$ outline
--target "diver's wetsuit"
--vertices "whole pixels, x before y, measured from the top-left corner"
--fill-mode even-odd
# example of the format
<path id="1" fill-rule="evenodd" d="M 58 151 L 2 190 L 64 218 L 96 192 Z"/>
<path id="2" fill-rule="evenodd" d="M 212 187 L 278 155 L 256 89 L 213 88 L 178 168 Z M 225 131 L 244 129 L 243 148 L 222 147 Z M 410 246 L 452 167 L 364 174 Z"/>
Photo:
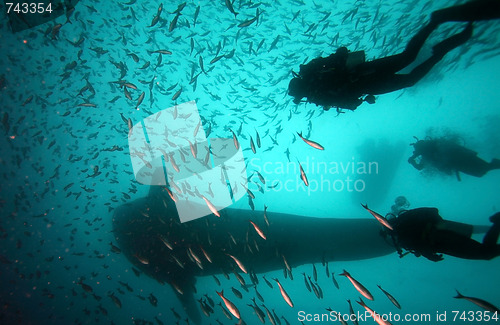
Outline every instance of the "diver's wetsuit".
<path id="1" fill-rule="evenodd" d="M 403 212 L 396 218 L 390 221 L 393 228 L 392 234 L 399 252 L 402 247 L 418 256 L 423 256 L 433 261 L 438 261 L 444 259 L 440 253 L 466 259 L 489 260 L 500 255 L 500 246 L 496 243 L 500 233 L 500 213 L 496 214 L 489 219 L 494 223 L 485 236 L 482 243 L 477 242 L 471 238 L 473 226 L 444 220 L 439 214 L 437 208 L 418 208 Z"/>
<path id="2" fill-rule="evenodd" d="M 460 145 L 451 140 L 445 139 L 433 139 L 429 140 L 420 140 L 413 144 L 414 148 L 414 153 L 407 161 L 417 169 L 421 170 L 427 167 L 433 167 L 444 173 L 449 174 L 456 173 L 459 180 L 460 180 L 459 172 L 478 177 L 482 177 L 488 172 L 495 169 L 500 169 L 500 160 L 494 159 L 489 163 L 478 157 L 476 152 Z M 419 162 L 415 161 L 420 158 Z"/>
<path id="3" fill-rule="evenodd" d="M 373 103 L 373 96 L 362 98 L 366 95 L 376 95 L 390 92 L 412 86 L 426 75 L 434 65 L 440 61 L 446 53 L 466 42 L 472 35 L 472 21 L 500 18 L 500 6 L 498 0 L 481 0 L 469 2 L 463 5 L 438 10 L 432 14 L 430 23 L 424 27 L 412 38 L 403 52 L 398 54 L 366 62 L 351 66 L 345 64 L 349 55 L 346 48 L 339 48 L 336 53 L 326 58 L 318 58 L 305 65 L 300 65 L 300 73 L 289 82 L 289 94 L 295 98 L 294 102 L 298 104 L 303 97 L 307 97 L 307 101 L 327 108 L 331 106 L 344 109 L 355 110 L 364 100 Z M 470 22 L 463 31 L 444 40 L 433 47 L 433 55 L 406 74 L 396 74 L 401 70 L 410 65 L 416 58 L 426 40 L 439 24 L 448 21 L 466 21 Z"/>

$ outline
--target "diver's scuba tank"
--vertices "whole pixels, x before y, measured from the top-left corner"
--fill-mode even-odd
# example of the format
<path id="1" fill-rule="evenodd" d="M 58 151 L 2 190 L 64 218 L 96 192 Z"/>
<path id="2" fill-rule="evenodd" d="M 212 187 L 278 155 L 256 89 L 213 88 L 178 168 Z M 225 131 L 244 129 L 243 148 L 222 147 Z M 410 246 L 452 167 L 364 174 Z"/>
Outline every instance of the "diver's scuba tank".
<path id="1" fill-rule="evenodd" d="M 391 207 L 391 211 L 386 214 L 386 219 L 392 224 L 394 223 L 399 215 L 400 214 L 408 209 L 411 203 L 403 196 L 399 196 L 395 199 L 394 203 Z M 409 251 L 403 252 L 403 248 L 401 247 L 397 238 L 397 233 L 387 231 L 387 229 L 384 229 L 382 235 L 386 241 L 395 248 L 400 258 L 401 258 L 410 253 Z M 390 236 L 390 241 L 385 237 Z"/>
<path id="2" fill-rule="evenodd" d="M 393 204 L 391 207 L 391 211 L 389 214 L 394 216 L 395 217 L 396 217 L 402 212 L 409 209 L 410 203 L 404 196 L 398 196 L 395 200 L 394 206 Z"/>

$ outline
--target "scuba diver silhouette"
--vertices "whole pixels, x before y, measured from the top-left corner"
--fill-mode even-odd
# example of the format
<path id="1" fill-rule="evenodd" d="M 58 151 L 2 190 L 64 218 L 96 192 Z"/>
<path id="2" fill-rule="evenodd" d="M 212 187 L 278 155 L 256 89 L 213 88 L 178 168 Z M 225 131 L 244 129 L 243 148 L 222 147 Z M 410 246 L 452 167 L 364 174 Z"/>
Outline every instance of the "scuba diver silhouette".
<path id="1" fill-rule="evenodd" d="M 299 74 L 293 72 L 294 78 L 289 82 L 288 94 L 294 97 L 293 103 L 299 104 L 305 96 L 308 102 L 323 106 L 326 111 L 335 106 L 339 112 L 343 109 L 354 110 L 365 101 L 371 104 L 375 102 L 375 95 L 387 93 L 412 86 L 426 75 L 434 65 L 442 59 L 445 54 L 467 41 L 472 36 L 472 21 L 500 18 L 500 0 L 476 0 L 467 3 L 439 10 L 432 13 L 430 22 L 424 27 L 411 39 L 402 53 L 366 62 L 364 51 L 351 52 L 345 47 L 338 48 L 336 52 L 325 58 L 316 58 L 305 65 L 301 65 Z M 419 52 L 429 35 L 442 23 L 452 21 L 469 22 L 463 31 L 444 40 L 434 46 L 432 56 L 405 75 L 396 73 L 413 63 Z"/>
<path id="2" fill-rule="evenodd" d="M 449 175 L 455 173 L 459 181 L 461 180 L 460 176 L 460 172 L 477 177 L 481 177 L 491 170 L 500 169 L 500 159 L 494 159 L 489 163 L 478 157 L 476 152 L 462 146 L 450 139 L 442 138 L 437 139 L 419 140 L 415 143 L 410 144 L 415 148 L 413 154 L 407 161 L 418 170 L 430 167 L 436 168 L 438 170 Z"/>
<path id="3" fill-rule="evenodd" d="M 471 238 L 476 226 L 468 224 L 445 220 L 440 216 L 437 208 L 426 207 L 407 210 L 409 204 L 404 197 L 398 197 L 390 215 L 393 215 L 387 219 L 391 225 L 393 230 L 386 229 L 384 235 L 389 234 L 392 238 L 394 244 L 401 258 L 409 253 L 413 253 L 416 257 L 423 256 L 432 261 L 439 261 L 443 259 L 442 253 L 464 259 L 487 260 L 500 256 L 500 245 L 496 244 L 500 233 L 500 211 L 489 218 L 493 224 L 486 233 L 481 243 Z M 400 200 L 399 207 L 397 201 Z M 405 205 L 400 205 L 402 201 Z M 403 253 L 404 248 L 407 252 Z"/>
<path id="4" fill-rule="evenodd" d="M 484 237 L 482 243 L 476 241 L 471 238 L 473 231 L 472 225 L 445 220 L 439 215 L 437 208 L 429 208 L 425 207 L 404 211 L 396 218 L 390 220 L 393 230 L 391 234 L 397 250 L 401 257 L 405 255 L 402 251 L 402 248 L 412 253 L 418 257 L 423 256 L 432 261 L 439 261 L 443 259 L 442 253 L 464 259 L 489 260 L 500 255 L 500 246 L 496 243 L 500 233 L 500 213 L 491 216 L 490 220 L 493 224 Z"/>

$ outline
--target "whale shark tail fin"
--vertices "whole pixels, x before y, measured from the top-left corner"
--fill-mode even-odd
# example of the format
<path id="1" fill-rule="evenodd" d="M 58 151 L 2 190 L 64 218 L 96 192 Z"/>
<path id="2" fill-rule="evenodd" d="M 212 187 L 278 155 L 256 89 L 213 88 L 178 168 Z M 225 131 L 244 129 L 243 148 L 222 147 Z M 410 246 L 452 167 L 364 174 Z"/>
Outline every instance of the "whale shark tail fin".
<path id="1" fill-rule="evenodd" d="M 138 268 L 161 283 L 170 285 L 181 303 L 185 312 L 193 323 L 201 324 L 201 315 L 194 296 L 195 291 L 195 277 L 187 270 L 180 268 L 176 261 L 163 258 L 163 254 L 167 248 L 161 242 L 162 235 L 153 241 L 157 244 L 144 244 L 152 242 L 147 229 L 151 229 L 151 222 L 161 216 L 164 223 L 170 218 L 178 218 L 175 203 L 163 186 L 151 186 L 147 197 L 139 199 L 130 204 L 126 204 L 116 209 L 113 219 L 115 235 L 115 239 L 127 257 Z M 156 271 L 158 267 L 169 272 L 163 273 Z M 143 214 L 147 211 L 147 217 Z"/>

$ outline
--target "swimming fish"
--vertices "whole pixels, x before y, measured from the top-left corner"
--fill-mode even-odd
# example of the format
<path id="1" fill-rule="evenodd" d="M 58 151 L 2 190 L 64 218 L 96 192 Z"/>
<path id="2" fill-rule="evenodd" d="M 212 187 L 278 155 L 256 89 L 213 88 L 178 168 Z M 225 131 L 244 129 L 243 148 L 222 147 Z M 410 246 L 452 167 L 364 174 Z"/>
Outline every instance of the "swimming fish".
<path id="1" fill-rule="evenodd" d="M 212 263 L 212 259 L 211 257 L 205 250 L 201 245 L 200 248 L 203 254 L 208 261 L 208 262 Z"/>
<path id="2" fill-rule="evenodd" d="M 264 239 L 265 241 L 266 239 L 266 237 L 264 233 L 254 222 L 250 220 L 249 222 L 250 222 L 260 237 Z"/>
<path id="3" fill-rule="evenodd" d="M 200 11 L 200 5 L 198 5 L 195 11 L 193 25 L 196 26 L 197 19 Z"/>
<path id="4" fill-rule="evenodd" d="M 301 162 L 297 162 L 299 163 L 300 171 L 300 175 L 302 176 L 300 176 L 302 180 L 306 186 L 309 186 L 309 183 L 306 175 L 300 163 Z"/>
<path id="5" fill-rule="evenodd" d="M 226 317 L 227 318 L 230 320 L 232 319 L 232 317 L 230 313 L 228 313 L 226 309 L 221 306 L 223 305 L 219 302 L 218 304 L 223 312 L 223 313 Z"/>
<path id="6" fill-rule="evenodd" d="M 482 299 L 476 298 L 474 297 L 464 296 L 457 290 L 457 294 L 458 295 L 453 298 L 460 299 L 464 299 L 469 301 L 484 309 L 492 312 L 493 313 L 500 313 L 500 309 L 488 302 Z"/>
<path id="7" fill-rule="evenodd" d="M 348 298 L 347 301 L 349 306 L 349 310 L 351 317 L 351 319 L 354 325 L 358 325 L 358 321 L 356 315 L 356 314 L 353 309 L 351 302 Z"/>
<path id="8" fill-rule="evenodd" d="M 243 296 L 241 292 L 235 288 L 233 287 L 231 288 L 233 293 L 237 298 L 242 299 Z"/>
<path id="9" fill-rule="evenodd" d="M 174 101 L 177 99 L 178 99 L 178 98 L 182 92 L 182 86 L 174 95 L 172 98 L 173 102 Z"/>
<path id="10" fill-rule="evenodd" d="M 276 281 L 279 287 L 281 294 L 288 305 L 293 308 L 294 306 L 294 305 L 291 299 L 286 292 L 280 283 L 278 279 L 275 278 L 274 281 Z"/>
<path id="11" fill-rule="evenodd" d="M 380 289 L 394 305 L 399 309 L 401 309 L 401 307 L 399 303 L 391 294 L 386 291 L 379 285 L 377 285 Z"/>
<path id="12" fill-rule="evenodd" d="M 238 27 L 242 28 L 250 26 L 252 24 L 258 19 L 259 15 L 259 10 L 257 7 L 256 12 L 256 16 L 251 19 L 245 21 L 239 24 Z"/>
<path id="13" fill-rule="evenodd" d="M 170 55 L 173 53 L 171 51 L 164 49 L 159 49 L 161 50 L 149 51 L 147 52 L 150 54 L 156 53 Z"/>
<path id="14" fill-rule="evenodd" d="M 264 207 L 264 219 L 268 227 L 270 225 L 269 221 L 267 217 L 267 208 L 268 208 L 265 204 Z"/>
<path id="15" fill-rule="evenodd" d="M 272 289 L 273 287 L 271 283 L 265 278 L 265 274 L 263 277 L 263 279 L 264 279 L 266 284 Z"/>
<path id="16" fill-rule="evenodd" d="M 311 288 L 309 284 L 309 282 L 306 277 L 306 274 L 304 273 L 302 273 L 304 277 L 304 279 L 305 285 L 308 291 L 311 292 Z"/>
<path id="17" fill-rule="evenodd" d="M 145 92 L 142 92 L 139 97 L 137 101 L 137 103 L 135 107 L 136 110 L 138 110 L 140 105 L 143 101 L 145 96 Z"/>
<path id="18" fill-rule="evenodd" d="M 241 270 L 242 271 L 247 274 L 248 272 L 246 268 L 242 262 L 238 259 L 232 255 L 226 253 L 227 256 L 231 257 Z"/>
<path id="19" fill-rule="evenodd" d="M 264 304 L 261 304 L 263 308 L 264 308 L 269 319 L 272 325 L 276 325 L 276 324 L 273 317 L 271 313 L 268 309 Z"/>
<path id="20" fill-rule="evenodd" d="M 200 56 L 199 59 L 199 65 L 202 71 L 202 72 L 206 74 L 206 72 L 204 68 L 204 65 L 202 56 Z"/>
<path id="21" fill-rule="evenodd" d="M 385 320 L 378 314 L 373 310 L 370 308 L 360 299 L 360 301 L 357 301 L 358 303 L 359 304 L 365 308 L 368 311 L 375 322 L 380 325 L 391 325 L 391 323 L 390 322 Z"/>
<path id="22" fill-rule="evenodd" d="M 81 281 L 78 283 L 83 289 L 83 290 L 89 293 L 93 292 L 93 290 L 91 286 L 86 284 Z"/>
<path id="23" fill-rule="evenodd" d="M 332 280 L 336 288 L 339 289 L 339 285 L 336 279 L 335 280 L 334 272 L 332 272 Z"/>
<path id="24" fill-rule="evenodd" d="M 250 136 L 250 145 L 251 149 L 254 154 L 256 153 L 256 150 L 254 142 L 252 136 Z"/>
<path id="25" fill-rule="evenodd" d="M 256 305 L 255 298 L 252 298 L 254 305 L 247 304 L 248 306 L 253 308 L 255 312 L 255 313 L 258 317 L 262 324 L 266 323 L 265 322 L 265 316 L 262 310 Z"/>
<path id="26" fill-rule="evenodd" d="M 233 142 L 236 149 L 237 150 L 238 150 L 240 146 L 239 143 L 239 142 L 235 133 L 230 129 L 231 133 L 232 131 L 233 138 Z"/>
<path id="27" fill-rule="evenodd" d="M 212 203 L 206 198 L 202 195 L 201 197 L 206 203 L 211 212 L 218 217 L 220 217 L 220 215 L 218 211 Z"/>
<path id="28" fill-rule="evenodd" d="M 221 292 L 216 292 L 221 298 L 224 302 L 226 306 L 227 309 L 238 319 L 240 319 L 240 313 L 238 309 L 231 301 L 224 297 L 223 293 L 223 289 Z"/>
<path id="29" fill-rule="evenodd" d="M 361 204 L 363 208 L 364 208 L 378 220 L 382 225 L 391 230 L 393 230 L 393 229 L 389 222 L 388 222 L 386 218 L 374 211 L 368 208 L 367 204 L 363 205 L 364 204 Z"/>
<path id="30" fill-rule="evenodd" d="M 171 22 L 169 26 L 169 32 L 171 32 L 176 28 L 179 16 L 180 16 L 180 12 L 176 14 L 176 15 Z"/>
<path id="31" fill-rule="evenodd" d="M 235 19 L 236 17 L 239 13 L 235 12 L 232 2 L 229 0 L 225 0 L 225 4 L 229 11 L 235 15 Z"/>
<path id="32" fill-rule="evenodd" d="M 324 147 L 318 143 L 307 139 L 302 136 L 302 133 L 298 133 L 297 131 L 298 136 L 306 143 L 312 147 L 320 150 L 324 150 Z"/>
<path id="33" fill-rule="evenodd" d="M 115 305 L 119 308 L 123 307 L 122 306 L 122 304 L 120 300 L 115 296 L 114 297 L 114 293 L 111 293 L 109 296 Z"/>
<path id="34" fill-rule="evenodd" d="M 347 325 L 348 323 L 343 319 L 341 314 L 339 312 L 332 310 L 330 309 L 332 308 L 328 308 L 327 311 L 332 312 L 334 313 L 339 321 L 342 325 Z"/>

